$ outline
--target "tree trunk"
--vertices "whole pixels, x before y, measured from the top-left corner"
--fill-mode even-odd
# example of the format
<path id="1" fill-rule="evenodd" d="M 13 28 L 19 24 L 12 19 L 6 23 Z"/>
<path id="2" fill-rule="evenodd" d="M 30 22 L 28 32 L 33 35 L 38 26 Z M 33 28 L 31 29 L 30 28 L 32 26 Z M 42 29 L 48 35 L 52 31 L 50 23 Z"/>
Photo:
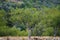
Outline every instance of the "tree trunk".
<path id="1" fill-rule="evenodd" d="M 55 27 L 54 30 L 54 40 L 56 40 L 56 37 L 55 39 L 57 32 L 57 27 Z"/>
<path id="2" fill-rule="evenodd" d="M 28 28 L 28 40 L 31 40 L 31 29 Z"/>
<path id="3" fill-rule="evenodd" d="M 28 40 L 31 40 L 31 28 L 30 28 L 28 23 L 26 23 L 26 24 L 28 31 Z"/>
<path id="4" fill-rule="evenodd" d="M 54 30 L 54 38 L 56 36 L 57 32 L 57 27 L 55 27 Z"/>

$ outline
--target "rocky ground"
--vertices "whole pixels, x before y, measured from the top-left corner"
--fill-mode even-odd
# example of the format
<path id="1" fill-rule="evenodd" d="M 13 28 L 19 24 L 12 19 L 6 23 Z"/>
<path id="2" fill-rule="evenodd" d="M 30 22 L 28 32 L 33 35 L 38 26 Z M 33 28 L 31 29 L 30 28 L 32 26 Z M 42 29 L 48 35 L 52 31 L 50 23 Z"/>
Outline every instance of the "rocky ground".
<path id="1" fill-rule="evenodd" d="M 31 40 L 60 40 L 60 37 L 31 37 Z M 0 37 L 0 40 L 28 40 L 28 37 L 14 37 L 8 36 L 10 37 Z"/>

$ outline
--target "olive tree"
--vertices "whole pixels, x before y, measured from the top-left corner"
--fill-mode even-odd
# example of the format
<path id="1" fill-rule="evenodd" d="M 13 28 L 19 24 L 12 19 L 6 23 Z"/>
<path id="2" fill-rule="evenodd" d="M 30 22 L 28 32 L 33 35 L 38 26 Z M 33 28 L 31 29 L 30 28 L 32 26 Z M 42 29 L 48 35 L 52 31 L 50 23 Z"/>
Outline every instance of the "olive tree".
<path id="1" fill-rule="evenodd" d="M 30 40 L 31 36 L 31 30 L 34 26 L 40 22 L 40 11 L 36 11 L 38 10 L 34 8 L 27 8 L 25 9 L 15 9 L 11 10 L 11 14 L 10 12 L 11 16 L 11 20 L 14 22 L 19 21 L 19 22 L 24 24 L 27 28 L 28 32 L 28 37 L 29 35 L 28 40 Z"/>

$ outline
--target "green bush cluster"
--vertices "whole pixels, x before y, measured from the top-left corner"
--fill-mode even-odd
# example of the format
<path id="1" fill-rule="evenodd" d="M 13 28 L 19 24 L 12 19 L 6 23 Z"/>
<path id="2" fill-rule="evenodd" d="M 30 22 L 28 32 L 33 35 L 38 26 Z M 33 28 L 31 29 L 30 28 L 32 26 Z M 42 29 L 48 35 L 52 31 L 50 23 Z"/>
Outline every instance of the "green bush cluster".
<path id="1" fill-rule="evenodd" d="M 0 36 L 23 36 L 21 35 L 26 36 L 28 35 L 27 31 L 21 31 L 19 30 L 15 27 L 11 28 L 4 26 L 1 27 L 0 25 Z"/>

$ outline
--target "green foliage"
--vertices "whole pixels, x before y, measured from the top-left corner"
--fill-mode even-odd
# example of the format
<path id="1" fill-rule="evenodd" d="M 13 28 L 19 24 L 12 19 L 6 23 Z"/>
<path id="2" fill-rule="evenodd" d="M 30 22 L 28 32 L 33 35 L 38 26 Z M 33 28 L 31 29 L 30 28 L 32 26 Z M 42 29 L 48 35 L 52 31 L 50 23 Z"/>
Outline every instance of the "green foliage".
<path id="1" fill-rule="evenodd" d="M 47 27 L 49 28 L 45 28 L 43 34 L 42 32 L 42 36 L 53 36 L 53 27 Z"/>
<path id="2" fill-rule="evenodd" d="M 34 35 L 34 36 L 53 36 L 56 33 L 57 36 L 60 36 L 60 5 L 57 6 L 57 4 L 59 4 L 59 2 L 58 2 L 59 0 L 48 0 L 47 1 L 46 0 L 44 1 L 44 0 L 23 0 L 22 2 L 18 2 L 18 3 L 7 2 L 8 0 L 0 0 L 0 36 L 27 36 L 28 35 L 27 29 L 29 27 L 29 28 L 32 28 L 32 36 Z M 26 26 L 28 22 L 28 26 Z M 13 27 L 10 24 L 12 24 L 13 25 Z M 8 22 L 7 19 L 10 21 Z M 48 6 L 48 7 L 45 7 L 45 6 Z M 9 24 L 9 26 L 7 24 Z M 11 15 L 9 16 L 9 15 Z M 51 7 L 51 8 L 50 8 Z M 38 9 L 37 8 L 38 8 Z M 8 15 L 7 15 L 8 14 Z M 11 23 L 12 22 L 12 23 Z M 11 27 L 10 26 L 11 26 Z M 55 32 L 55 33 L 54 32 Z M 57 33 L 56 32 L 57 32 Z"/>
<path id="3" fill-rule="evenodd" d="M 5 26 L 1 26 L 3 27 L 0 27 L 0 36 L 27 36 L 28 35 L 26 31 L 21 31 L 15 27 L 11 28 Z M 24 35 L 24 33 L 25 33 L 25 34 Z"/>
<path id="4" fill-rule="evenodd" d="M 19 36 L 28 36 L 28 32 L 23 30 L 22 32 L 21 30 Z"/>
<path id="5" fill-rule="evenodd" d="M 45 8 L 40 11 L 43 13 L 43 14 L 44 15 L 40 14 L 41 15 L 40 19 L 41 17 L 40 21 L 41 20 L 39 24 L 36 25 L 36 28 L 34 28 L 33 33 L 33 35 L 40 36 L 38 35 L 43 36 L 41 35 L 48 36 L 53 36 L 57 31 L 58 33 L 56 34 L 58 37 L 59 32 L 59 30 L 58 32 L 59 28 L 60 20 L 59 22 L 60 18 L 60 15 L 59 17 L 60 13 L 59 9 L 55 8 L 47 8 L 43 7 Z M 57 29 L 55 31 L 55 26 Z M 44 12 L 42 12 L 42 11 L 43 11 Z M 55 33 L 54 34 L 54 32 L 55 32 Z M 34 34 L 35 33 L 37 34 Z"/>
<path id="6" fill-rule="evenodd" d="M 0 26 L 2 26 L 6 25 L 6 21 L 4 20 L 5 12 L 4 10 L 0 10 Z"/>
<path id="7" fill-rule="evenodd" d="M 40 12 L 38 11 L 36 10 L 38 9 L 32 8 L 28 8 L 24 9 L 16 9 L 12 10 L 10 14 L 14 16 L 11 16 L 11 18 L 12 22 L 19 21 L 21 23 L 25 24 L 25 26 L 28 22 L 29 27 L 33 26 L 33 24 L 37 24 L 40 20 L 39 21 L 40 17 L 39 16 Z M 13 12 L 12 13 L 12 11 L 13 11 Z M 37 13 L 38 13 L 38 14 L 37 15 Z"/>
<path id="8" fill-rule="evenodd" d="M 58 32 L 57 35 L 60 35 L 59 32 L 60 32 L 59 30 L 59 27 L 60 25 L 59 25 L 60 24 L 60 21 L 59 20 L 60 20 L 60 16 L 59 16 L 60 15 L 60 12 L 58 8 L 46 8 L 46 7 L 43 7 L 44 9 L 43 10 L 37 10 L 36 8 L 26 8 L 26 9 L 22 8 L 22 9 L 19 9 L 17 8 L 17 9 L 12 9 L 11 12 L 9 13 L 12 16 L 9 18 L 14 23 L 16 24 L 14 25 L 16 27 L 8 28 L 9 27 L 3 26 L 1 27 L 0 34 L 3 36 L 4 33 L 4 37 L 6 35 L 6 36 L 10 36 L 11 35 L 11 36 L 27 36 L 28 35 L 28 32 L 25 29 L 27 29 L 27 27 L 26 27 L 26 23 L 28 23 L 29 25 L 28 27 L 35 29 L 32 31 L 32 35 L 36 35 L 36 36 L 53 36 L 54 35 L 55 27 L 58 28 L 57 30 L 58 30 Z M 1 15 L 0 18 L 4 17 L 5 14 L 5 11 L 1 10 L 0 13 L 2 13 L 2 14 L 0 14 Z M 0 26 L 1 25 L 4 24 L 3 18 L 2 20 L 0 19 L 1 20 Z M 21 31 L 19 30 L 21 27 L 23 31 Z M 17 29 L 19 27 L 19 29 Z M 42 11 L 44 11 L 42 12 Z M 16 22 L 18 22 L 16 23 Z M 1 23 L 3 23 L 1 24 Z M 25 28 L 23 29 L 23 28 Z M 6 24 L 6 23 L 5 23 Z M 16 28 L 17 27 L 17 28 Z M 24 31 L 25 30 L 25 31 Z M 7 32 L 7 33 L 6 33 Z M 24 34 L 25 33 L 25 34 Z"/>
<path id="9" fill-rule="evenodd" d="M 9 29 L 5 26 L 0 26 L 0 36 L 6 36 L 7 34 L 7 29 Z"/>

